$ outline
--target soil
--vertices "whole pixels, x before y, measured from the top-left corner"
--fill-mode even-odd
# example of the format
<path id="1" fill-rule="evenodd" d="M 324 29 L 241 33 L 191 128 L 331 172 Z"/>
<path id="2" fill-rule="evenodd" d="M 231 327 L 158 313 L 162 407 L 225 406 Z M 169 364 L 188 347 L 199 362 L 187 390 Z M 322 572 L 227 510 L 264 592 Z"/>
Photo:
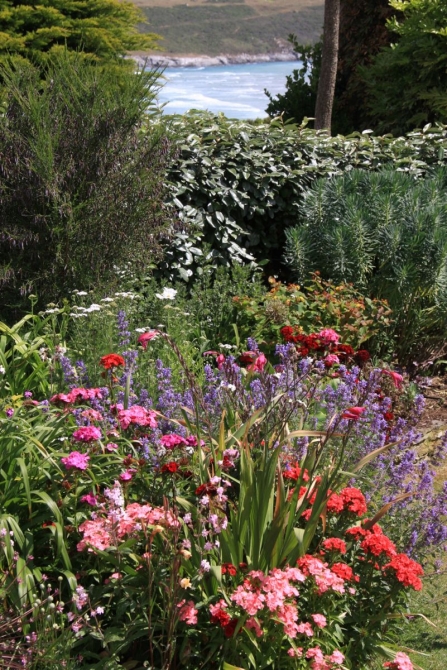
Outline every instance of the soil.
<path id="1" fill-rule="evenodd" d="M 425 399 L 425 406 L 418 427 L 423 434 L 418 450 L 421 456 L 432 451 L 440 441 L 447 430 L 447 375 L 418 381 Z M 437 480 L 440 484 L 447 480 L 447 461 L 438 468 Z"/>

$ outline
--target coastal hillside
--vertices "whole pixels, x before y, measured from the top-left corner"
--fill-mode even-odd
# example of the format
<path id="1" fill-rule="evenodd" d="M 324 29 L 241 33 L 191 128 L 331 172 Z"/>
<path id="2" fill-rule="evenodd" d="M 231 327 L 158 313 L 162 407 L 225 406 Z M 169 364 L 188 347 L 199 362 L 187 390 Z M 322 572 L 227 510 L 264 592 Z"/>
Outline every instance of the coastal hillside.
<path id="1" fill-rule="evenodd" d="M 317 41 L 322 31 L 323 15 L 323 0 L 189 0 L 185 3 L 178 0 L 140 0 L 135 3 L 142 9 L 147 18 L 148 24 L 141 27 L 141 31 L 156 32 L 164 38 L 160 43 L 161 53 L 168 55 L 202 55 L 215 56 L 223 54 L 232 55 L 244 53 L 257 54 L 277 52 L 288 48 L 287 37 L 291 32 L 295 33 L 301 43 L 312 43 Z"/>

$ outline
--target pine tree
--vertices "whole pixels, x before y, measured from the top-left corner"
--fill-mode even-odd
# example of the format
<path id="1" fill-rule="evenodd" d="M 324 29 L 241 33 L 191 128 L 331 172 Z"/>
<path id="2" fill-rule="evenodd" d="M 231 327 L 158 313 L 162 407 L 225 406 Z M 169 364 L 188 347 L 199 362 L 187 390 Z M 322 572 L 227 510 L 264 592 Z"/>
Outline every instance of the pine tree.
<path id="1" fill-rule="evenodd" d="M 143 13 L 130 2 L 117 0 L 38 0 L 38 4 L 30 0 L 0 0 L 0 62 L 10 58 L 27 60 L 39 66 L 44 65 L 54 53 L 66 48 L 70 51 L 78 51 L 83 53 L 87 59 L 97 62 L 124 62 L 122 57 L 129 51 L 154 49 L 156 43 L 157 35 L 140 33 L 136 25 L 144 21 Z"/>

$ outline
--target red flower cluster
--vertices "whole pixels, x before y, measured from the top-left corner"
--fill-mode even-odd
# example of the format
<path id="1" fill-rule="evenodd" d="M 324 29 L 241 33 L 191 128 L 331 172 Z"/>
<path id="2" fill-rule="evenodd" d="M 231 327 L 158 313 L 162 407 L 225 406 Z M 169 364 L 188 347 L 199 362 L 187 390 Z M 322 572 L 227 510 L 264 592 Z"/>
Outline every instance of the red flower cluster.
<path id="1" fill-rule="evenodd" d="M 345 511 L 351 513 L 361 516 L 367 511 L 366 501 L 360 490 L 356 488 L 351 487 L 343 489 L 339 494 L 328 491 L 327 511 L 332 513 L 339 514 Z"/>
<path id="2" fill-rule="evenodd" d="M 344 511 L 348 511 L 355 514 L 359 516 L 363 516 L 367 511 L 367 506 L 365 498 L 360 490 L 353 487 L 343 489 L 340 493 L 340 497 L 342 498 Z"/>
<path id="3" fill-rule="evenodd" d="M 100 361 L 100 365 L 106 370 L 125 365 L 125 362 L 123 357 L 117 354 L 112 353 L 101 357 Z"/>
<path id="4" fill-rule="evenodd" d="M 328 538 L 322 542 L 322 547 L 327 551 L 331 551 L 338 552 L 345 555 L 347 549 L 346 544 L 342 539 L 338 538 Z"/>
<path id="5" fill-rule="evenodd" d="M 299 465 L 295 463 L 294 465 L 290 465 L 283 473 L 284 479 L 290 479 L 294 481 L 297 481 L 301 475 L 302 470 Z M 307 470 L 304 470 L 303 477 L 303 481 L 308 482 L 309 480 L 309 475 Z"/>
<path id="6" fill-rule="evenodd" d="M 237 568 L 231 563 L 223 563 L 221 567 L 221 570 L 222 574 L 228 574 L 231 576 L 235 576 L 237 573 Z"/>
<path id="7" fill-rule="evenodd" d="M 297 350 L 298 354 L 304 357 L 309 355 L 312 352 L 326 352 L 337 356 L 340 362 L 346 362 L 352 358 L 359 366 L 363 366 L 370 357 L 369 351 L 361 349 L 356 352 L 351 345 L 339 343 L 337 338 L 329 339 L 323 335 L 326 332 L 336 333 L 334 331 L 328 330 L 308 335 L 299 332 L 298 327 L 289 326 L 285 326 L 279 330 L 285 342 L 297 344 Z"/>
<path id="8" fill-rule="evenodd" d="M 358 541 L 362 538 L 366 537 L 372 534 L 377 535 L 382 535 L 383 533 L 382 529 L 378 524 L 374 524 L 370 530 L 367 530 L 361 526 L 355 526 L 350 528 L 345 531 L 345 534 L 353 538 L 354 540 Z M 364 523 L 368 521 L 368 519 L 364 519 L 363 522 Z"/>
<path id="9" fill-rule="evenodd" d="M 361 366 L 370 359 L 370 353 L 366 350 L 362 349 L 355 352 L 354 357 L 357 364 Z"/>
<path id="10" fill-rule="evenodd" d="M 418 563 L 410 558 L 405 554 L 398 554 L 393 556 L 390 562 L 384 566 L 384 570 L 393 570 L 396 578 L 402 584 L 407 587 L 411 587 L 415 590 L 422 590 L 422 581 L 418 578 L 424 574 L 422 566 Z"/>
<path id="11" fill-rule="evenodd" d="M 163 473 L 176 473 L 179 469 L 179 465 L 176 461 L 172 461 L 167 463 L 162 466 L 161 471 Z"/>
<path id="12" fill-rule="evenodd" d="M 363 551 L 378 557 L 383 553 L 390 558 L 396 555 L 396 546 L 385 534 L 378 535 L 370 534 L 361 542 L 360 546 Z"/>
<path id="13" fill-rule="evenodd" d="M 328 489 L 327 511 L 334 514 L 339 514 L 346 512 L 359 516 L 363 516 L 367 510 L 367 506 L 366 501 L 362 493 L 359 489 L 353 487 L 349 487 L 341 490 L 339 494 L 333 492 Z M 299 466 L 295 466 L 295 470 L 287 471 L 283 474 L 284 478 L 297 479 L 294 474 L 299 476 L 300 470 Z M 312 506 L 315 501 L 317 493 L 317 488 L 315 487 L 311 495 L 307 497 L 308 504 Z M 299 498 L 305 497 L 308 490 L 306 486 L 301 486 L 299 492 Z M 309 507 L 302 515 L 307 521 L 310 517 L 312 511 Z M 368 533 L 364 529 L 358 528 L 363 537 Z M 287 498 L 290 500 L 295 489 L 291 489 Z M 319 478 L 315 478 L 316 486 L 320 483 Z M 307 475 L 307 479 L 303 477 L 306 482 L 309 478 Z"/>
<path id="14" fill-rule="evenodd" d="M 238 618 L 231 618 L 226 610 L 227 604 L 224 600 L 220 600 L 217 604 L 210 606 L 211 617 L 210 618 L 211 623 L 218 624 L 223 628 L 225 637 L 229 638 L 233 637 L 236 628 L 238 623 Z"/>
<path id="15" fill-rule="evenodd" d="M 334 563 L 331 567 L 332 572 L 341 578 L 346 581 L 352 581 L 359 582 L 359 576 L 355 575 L 351 567 L 345 563 L 340 562 L 338 563 Z"/>
<path id="16" fill-rule="evenodd" d="M 206 495 L 204 494 L 213 496 L 217 494 L 217 487 L 214 485 L 210 483 L 205 483 L 196 488 L 195 493 L 195 495 L 199 496 Z"/>

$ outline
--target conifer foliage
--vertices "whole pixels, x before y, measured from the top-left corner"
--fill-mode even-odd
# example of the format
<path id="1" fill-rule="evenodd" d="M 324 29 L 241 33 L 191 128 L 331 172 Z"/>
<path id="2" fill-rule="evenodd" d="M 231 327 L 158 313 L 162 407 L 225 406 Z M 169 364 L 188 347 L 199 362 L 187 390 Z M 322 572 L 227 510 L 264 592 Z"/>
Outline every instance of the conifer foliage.
<path id="1" fill-rule="evenodd" d="M 0 0 L 0 62 L 9 56 L 29 60 L 35 64 L 43 65 L 51 54 L 66 47 L 69 51 L 81 51 L 88 59 L 100 62 L 118 60 L 130 50 L 147 50 L 155 47 L 157 35 L 143 33 L 138 31 L 137 24 L 144 21 L 144 17 L 132 2 L 117 0 L 39 0 L 38 4 L 31 0 Z"/>
<path id="2" fill-rule="evenodd" d="M 316 181 L 312 187 L 304 192 L 300 208 L 300 225 L 287 230 L 286 259 L 300 282 L 313 271 L 320 271 L 323 278 L 340 283 L 350 282 L 365 294 L 387 300 L 393 312 L 399 357 L 402 362 L 413 362 L 423 350 L 434 355 L 445 343 L 445 330 L 447 326 L 447 202 L 446 194 L 447 172 L 443 167 L 422 179 L 388 168 L 374 173 L 364 170 L 353 170 L 335 178 Z"/>

